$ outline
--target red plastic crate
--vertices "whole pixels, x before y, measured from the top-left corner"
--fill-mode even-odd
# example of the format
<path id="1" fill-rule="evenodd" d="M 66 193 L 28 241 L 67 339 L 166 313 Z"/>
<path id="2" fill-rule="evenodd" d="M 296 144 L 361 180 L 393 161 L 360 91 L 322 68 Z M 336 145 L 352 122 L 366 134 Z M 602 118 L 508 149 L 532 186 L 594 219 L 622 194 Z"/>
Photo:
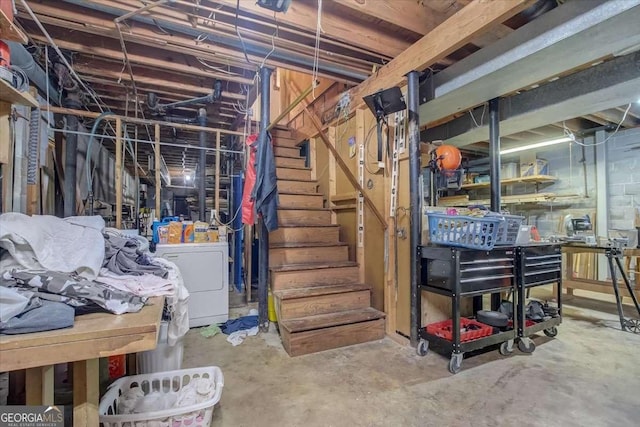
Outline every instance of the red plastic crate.
<path id="1" fill-rule="evenodd" d="M 461 329 L 465 328 L 470 325 L 474 325 L 480 328 L 477 329 L 461 332 L 460 337 L 460 341 L 463 342 L 469 341 L 487 336 L 492 335 L 493 331 L 493 327 L 482 323 L 472 319 L 462 318 L 460 320 Z M 447 340 L 451 342 L 453 338 L 452 327 L 452 319 L 447 320 L 430 324 L 425 327 L 427 333 Z"/>
<path id="2" fill-rule="evenodd" d="M 530 327 L 536 324 L 536 322 L 530 319 L 526 319 L 525 326 L 526 327 Z M 509 320 L 508 325 L 509 328 L 512 328 L 513 326 L 513 320 Z"/>

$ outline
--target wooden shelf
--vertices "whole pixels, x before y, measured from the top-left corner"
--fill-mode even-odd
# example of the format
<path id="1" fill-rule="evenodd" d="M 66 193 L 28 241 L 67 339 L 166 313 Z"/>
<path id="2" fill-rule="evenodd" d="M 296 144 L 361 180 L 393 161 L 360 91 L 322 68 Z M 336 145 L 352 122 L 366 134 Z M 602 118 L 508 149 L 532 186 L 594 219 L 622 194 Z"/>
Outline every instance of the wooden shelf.
<path id="1" fill-rule="evenodd" d="M 517 184 L 522 183 L 547 183 L 554 182 L 558 179 L 556 177 L 547 175 L 536 175 L 534 176 L 527 176 L 501 180 L 501 185 Z M 474 189 L 489 188 L 490 183 L 481 183 L 463 184 L 460 189 Z"/>
<path id="2" fill-rule="evenodd" d="M 501 203 L 506 205 L 507 204 L 537 203 L 554 200 L 557 197 L 555 193 L 536 193 L 534 194 L 528 194 L 505 196 L 501 196 Z M 490 206 L 490 199 L 484 199 L 470 200 L 467 202 L 461 203 L 461 201 L 453 199 L 449 201 L 441 199 L 438 203 L 438 206 L 445 207 L 464 207 L 472 205 L 481 205 Z"/>
<path id="3" fill-rule="evenodd" d="M 0 78 L 0 101 L 8 102 L 13 104 L 17 104 L 25 106 L 38 107 L 38 104 L 36 100 L 32 95 L 27 92 L 20 92 L 3 79 Z"/>
<path id="4" fill-rule="evenodd" d="M 0 10 L 0 39 L 18 42 L 24 44 L 28 42 L 27 36 L 10 20 L 2 10 Z"/>

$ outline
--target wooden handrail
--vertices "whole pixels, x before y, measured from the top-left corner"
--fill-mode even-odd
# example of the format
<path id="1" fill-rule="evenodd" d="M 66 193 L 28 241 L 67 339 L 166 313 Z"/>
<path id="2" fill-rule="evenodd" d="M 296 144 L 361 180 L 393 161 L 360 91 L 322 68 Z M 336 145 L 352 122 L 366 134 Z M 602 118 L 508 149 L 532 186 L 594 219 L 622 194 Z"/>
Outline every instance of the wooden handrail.
<path id="1" fill-rule="evenodd" d="M 272 122 L 267 128 L 267 131 L 271 130 L 275 126 L 286 116 L 301 102 L 313 91 L 315 85 L 316 85 L 317 81 L 312 83 L 304 92 L 300 93 L 294 101 L 275 119 Z"/>
<path id="2" fill-rule="evenodd" d="M 362 195 L 365 203 L 368 205 L 385 231 L 387 228 L 387 224 L 384 218 L 351 171 L 328 138 L 322 128 L 322 125 L 314 113 L 309 110 L 307 101 L 303 97 L 302 104 L 305 112 L 318 132 L 318 134 L 327 148 L 331 153 L 349 181 Z M 294 93 L 301 93 L 300 90 L 294 82 L 287 80 L 287 83 Z"/>

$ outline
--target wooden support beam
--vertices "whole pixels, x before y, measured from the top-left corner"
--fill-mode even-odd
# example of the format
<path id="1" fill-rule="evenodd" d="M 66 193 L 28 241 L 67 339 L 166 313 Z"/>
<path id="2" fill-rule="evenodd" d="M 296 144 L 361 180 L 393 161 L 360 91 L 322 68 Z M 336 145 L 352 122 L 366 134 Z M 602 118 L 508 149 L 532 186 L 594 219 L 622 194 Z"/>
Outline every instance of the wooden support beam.
<path id="1" fill-rule="evenodd" d="M 161 176 L 160 172 L 161 166 L 160 158 L 161 154 L 160 137 L 160 125 L 156 123 L 154 131 L 155 143 L 154 147 L 155 187 L 155 214 L 156 218 L 161 219 Z"/>
<path id="2" fill-rule="evenodd" d="M 413 70 L 422 71 L 471 41 L 475 37 L 492 25 L 502 22 L 533 4 L 533 0 L 508 0 L 489 2 L 482 0 L 475 0 L 449 18 L 393 59 L 392 61 L 381 68 L 378 72 L 350 91 L 353 107 L 363 104 L 363 97 L 383 89 L 405 84 L 405 75 Z"/>
<path id="3" fill-rule="evenodd" d="M 120 118 L 116 118 L 115 127 L 116 134 L 115 147 L 116 147 L 115 154 L 115 180 L 116 202 L 116 229 L 122 229 L 122 212 L 123 198 L 122 189 L 123 167 L 123 155 L 122 132 L 122 123 Z"/>
<path id="4" fill-rule="evenodd" d="M 438 25 L 446 19 L 445 15 L 427 7 L 429 2 L 424 2 L 401 0 L 332 0 L 333 2 L 345 7 L 360 14 L 370 16 L 392 24 L 412 31 L 421 35 L 427 34 Z"/>
<path id="5" fill-rule="evenodd" d="M 386 230 L 387 224 L 384 218 L 351 171 L 330 141 L 323 130 L 320 120 L 316 117 L 314 113 L 310 111 L 308 107 L 309 103 L 305 99 L 301 103 L 304 107 L 305 112 L 318 132 L 319 132 L 319 136 L 338 164 L 353 187 L 362 194 L 365 202 L 370 208 L 378 220 L 381 226 Z M 294 94 L 298 95 L 302 92 L 293 81 L 287 80 L 290 88 Z"/>
<path id="6" fill-rule="evenodd" d="M 379 31 L 373 26 L 355 22 L 347 16 L 342 16 L 331 11 L 330 4 L 325 3 L 322 12 L 322 27 L 324 31 L 323 37 L 332 38 L 353 45 L 383 54 L 389 57 L 394 57 L 408 47 L 409 43 L 385 31 Z M 279 22 L 315 33 L 317 25 L 318 8 L 314 2 L 292 1 L 287 14 L 279 14 L 277 18 Z M 252 1 L 240 1 L 240 10 L 269 19 L 273 19 L 273 13 L 259 6 Z M 237 0 L 215 0 L 219 3 L 235 8 L 237 7 Z"/>

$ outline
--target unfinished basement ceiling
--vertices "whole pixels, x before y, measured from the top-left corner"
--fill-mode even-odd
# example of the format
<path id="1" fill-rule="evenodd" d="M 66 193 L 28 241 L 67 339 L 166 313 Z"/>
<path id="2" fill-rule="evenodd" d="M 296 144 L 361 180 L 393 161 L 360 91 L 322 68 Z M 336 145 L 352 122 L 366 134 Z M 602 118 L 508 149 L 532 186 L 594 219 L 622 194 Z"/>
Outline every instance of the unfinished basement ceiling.
<path id="1" fill-rule="evenodd" d="M 311 73 L 313 69 L 318 10 L 318 0 L 293 0 L 287 13 L 274 13 L 255 4 L 255 0 L 179 0 L 151 2 L 136 0 L 28 0 L 29 7 L 97 99 L 86 97 L 86 109 L 93 111 L 112 111 L 118 114 L 149 118 L 154 117 L 147 105 L 148 93 L 154 93 L 163 104 L 211 94 L 216 81 L 222 82 L 222 96 L 218 102 L 171 109 L 166 113 L 178 120 L 194 120 L 199 107 L 207 108 L 208 126 L 226 128 L 239 123 L 248 104 L 257 68 L 262 64 Z M 325 0 L 320 11 L 322 29 L 319 40 L 318 75 L 350 85 L 359 83 L 427 33 L 468 4 L 471 0 Z M 538 0 L 528 9 L 482 34 L 431 67 L 433 71 L 439 72 L 508 36 L 519 28 L 556 7 L 556 0 Z M 167 129 L 162 133 L 162 140 L 188 146 L 162 148 L 169 168 L 173 170 L 196 168 L 198 150 L 188 148 L 198 144 L 197 132 L 183 131 L 176 134 Z M 16 1 L 18 9 L 17 20 L 29 36 L 32 45 L 29 49 L 44 67 L 47 52 L 49 71 L 53 70 L 58 59 L 52 49 L 44 50 L 50 43 L 20 2 Z M 581 130 L 596 126 L 616 124 L 625 107 L 610 109 L 565 122 L 569 129 Z M 505 143 L 514 142 L 530 136 L 552 135 L 561 123 L 505 137 Z M 629 113 L 622 127 L 637 126 L 640 112 L 634 107 Z M 146 6 L 150 9 L 116 23 L 116 19 Z M 144 156 L 150 152 L 150 147 L 142 146 L 140 163 L 145 166 Z M 145 128 L 137 129 L 139 139 L 149 139 Z M 438 123 L 444 123 L 462 115 L 458 112 Z"/>

